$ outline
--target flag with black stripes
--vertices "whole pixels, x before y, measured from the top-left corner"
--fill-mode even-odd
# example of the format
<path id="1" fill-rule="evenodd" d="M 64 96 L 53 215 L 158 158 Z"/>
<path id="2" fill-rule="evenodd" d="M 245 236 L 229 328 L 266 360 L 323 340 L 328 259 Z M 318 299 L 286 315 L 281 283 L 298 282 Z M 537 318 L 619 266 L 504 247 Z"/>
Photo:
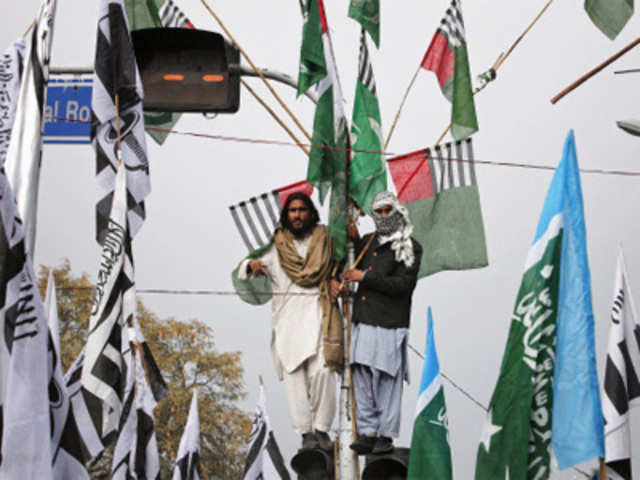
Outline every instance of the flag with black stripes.
<path id="1" fill-rule="evenodd" d="M 488 264 L 485 236 L 475 166 L 472 139 L 461 142 L 448 143 L 443 146 L 417 151 L 388 160 L 389 169 L 394 182 L 399 200 L 407 207 L 414 229 L 413 235 L 424 247 L 419 276 L 423 277 L 445 270 L 460 270 L 484 267 Z"/>
<path id="2" fill-rule="evenodd" d="M 107 445 L 114 439 L 120 422 L 126 377 L 126 367 L 122 352 L 129 340 L 128 327 L 132 327 L 136 306 L 133 263 L 131 253 L 131 240 L 128 233 L 126 200 L 127 192 L 125 167 L 122 163 L 117 170 L 114 201 L 103 243 L 102 254 L 97 279 L 82 370 L 82 387 L 89 413 L 98 429 L 103 443 Z"/>
<path id="3" fill-rule="evenodd" d="M 279 224 L 280 213 L 285 202 L 290 195 L 297 192 L 303 192 L 310 196 L 314 187 L 305 181 L 301 181 L 251 198 L 229 207 L 232 218 L 247 249 L 252 252 L 269 244 L 275 229 Z"/>
<path id="4" fill-rule="evenodd" d="M 194 389 L 186 425 L 179 446 L 175 466 L 174 465 L 172 480 L 199 480 L 201 475 L 200 460 L 200 429 L 197 398 L 197 390 Z"/>
<path id="5" fill-rule="evenodd" d="M 52 480 L 51 448 L 48 440 L 51 435 L 48 361 L 49 357 L 49 333 L 44 309 L 30 257 L 27 253 L 25 233 L 12 190 L 4 168 L 0 168 L 0 362 L 3 374 L 0 380 L 1 424 L 0 479 L 38 480 Z"/>
<path id="6" fill-rule="evenodd" d="M 195 28 L 186 16 L 177 6 L 172 0 L 165 0 L 159 10 L 160 20 L 163 27 L 176 28 Z"/>
<path id="7" fill-rule="evenodd" d="M 130 343 L 130 347 L 123 353 L 127 359 L 127 379 L 125 391 L 123 408 L 118 435 L 113 456 L 111 480 L 123 480 L 138 479 L 153 480 L 159 478 L 160 468 L 160 463 L 153 419 L 153 412 L 156 402 L 145 374 L 145 367 L 143 363 L 143 351 L 135 336 Z M 130 334 L 135 335 L 135 329 L 129 329 Z"/>
<path id="8" fill-rule="evenodd" d="M 44 122 L 44 107 L 46 103 L 46 88 L 48 81 L 57 0 L 43 0 L 37 18 L 37 22 L 26 40 L 26 49 L 19 95 L 12 132 L 5 165 L 6 173 L 12 187 L 22 221 L 27 250 L 33 259 L 36 232 L 37 208 L 42 150 L 42 134 Z"/>
<path id="9" fill-rule="evenodd" d="M 602 406 L 605 419 L 605 456 L 608 478 L 612 480 L 632 480 L 631 457 L 632 451 L 629 412 L 630 408 L 640 405 L 640 327 L 631 293 L 622 250 L 619 250 L 610 325 L 608 350 L 604 381 L 604 394 L 602 398 Z"/>
<path id="10" fill-rule="evenodd" d="M 260 384 L 259 399 L 256 409 L 249 441 L 248 453 L 245 465 L 243 480 L 282 479 L 290 480 L 290 476 L 278 446 L 267 414 L 264 387 Z"/>
<path id="11" fill-rule="evenodd" d="M 93 146 L 96 152 L 96 172 L 98 187 L 98 199 L 96 207 L 97 239 L 101 245 L 108 233 L 109 217 L 113 200 L 116 173 L 120 156 L 126 168 L 127 180 L 127 210 L 130 235 L 133 239 L 146 217 L 144 200 L 150 191 L 149 167 L 144 129 L 142 84 L 135 57 L 123 0 L 100 0 L 92 100 L 92 126 L 91 133 Z M 122 152 L 117 155 L 119 144 Z"/>
<path id="12" fill-rule="evenodd" d="M 25 41 L 21 38 L 16 40 L 5 50 L 0 58 L 0 167 L 4 166 L 5 161 L 10 142 L 12 128 L 15 120 L 15 116 L 22 76 L 25 45 Z"/>

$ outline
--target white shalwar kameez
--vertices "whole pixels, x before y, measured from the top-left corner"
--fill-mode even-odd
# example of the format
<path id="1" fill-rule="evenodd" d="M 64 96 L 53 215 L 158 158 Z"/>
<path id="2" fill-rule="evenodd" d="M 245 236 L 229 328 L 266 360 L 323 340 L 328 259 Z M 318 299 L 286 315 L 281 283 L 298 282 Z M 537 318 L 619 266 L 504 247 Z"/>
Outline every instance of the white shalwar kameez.
<path id="1" fill-rule="evenodd" d="M 320 291 L 318 287 L 304 288 L 292 282 L 280 264 L 276 248 L 274 244 L 259 260 L 264 264 L 274 292 L 272 299 L 272 326 L 271 351 L 275 368 L 279 378 L 284 381 L 290 416 L 294 430 L 300 435 L 310 432 L 314 429 L 328 432 L 334 419 L 336 408 L 336 387 L 334 374 L 325 364 L 322 349 L 321 335 L 322 311 L 320 300 Z M 311 241 L 311 234 L 302 239 L 294 239 L 294 245 L 299 255 L 305 257 Z M 245 281 L 248 277 L 247 270 L 249 259 L 245 259 L 238 268 L 238 278 Z"/>

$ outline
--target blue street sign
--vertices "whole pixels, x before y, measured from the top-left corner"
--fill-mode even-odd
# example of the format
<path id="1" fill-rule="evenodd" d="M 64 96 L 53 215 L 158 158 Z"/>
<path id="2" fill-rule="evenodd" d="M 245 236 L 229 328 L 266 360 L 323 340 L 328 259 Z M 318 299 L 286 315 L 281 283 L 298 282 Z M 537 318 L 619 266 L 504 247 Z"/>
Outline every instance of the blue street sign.
<path id="1" fill-rule="evenodd" d="M 90 144 L 92 77 L 51 77 L 49 81 L 44 112 L 45 118 L 44 134 L 43 143 L 48 144 Z"/>

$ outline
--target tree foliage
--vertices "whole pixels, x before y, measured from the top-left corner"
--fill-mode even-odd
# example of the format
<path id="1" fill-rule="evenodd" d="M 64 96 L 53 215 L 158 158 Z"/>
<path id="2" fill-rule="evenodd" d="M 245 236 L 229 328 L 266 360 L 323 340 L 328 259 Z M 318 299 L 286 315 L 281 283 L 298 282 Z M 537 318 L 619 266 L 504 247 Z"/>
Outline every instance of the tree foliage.
<path id="1" fill-rule="evenodd" d="M 155 428 L 162 465 L 161 478 L 171 478 L 171 471 L 186 422 L 193 389 L 198 388 L 198 396 L 201 436 L 201 458 L 204 480 L 216 478 L 233 479 L 242 477 L 247 442 L 251 427 L 251 421 L 247 414 L 236 406 L 236 402 L 245 395 L 240 352 L 219 353 L 215 347 L 213 329 L 198 320 L 183 322 L 171 318 L 161 319 L 138 301 L 137 311 L 142 330 L 170 391 L 169 397 L 159 403 L 155 410 Z M 85 344 L 93 295 L 93 286 L 85 273 L 75 277 L 67 260 L 54 270 L 57 293 L 63 368 L 68 368 Z M 92 476 L 99 479 L 108 473 L 110 456 L 107 452 L 102 460 L 92 466 Z M 44 299 L 49 268 L 40 267 L 39 284 Z"/>

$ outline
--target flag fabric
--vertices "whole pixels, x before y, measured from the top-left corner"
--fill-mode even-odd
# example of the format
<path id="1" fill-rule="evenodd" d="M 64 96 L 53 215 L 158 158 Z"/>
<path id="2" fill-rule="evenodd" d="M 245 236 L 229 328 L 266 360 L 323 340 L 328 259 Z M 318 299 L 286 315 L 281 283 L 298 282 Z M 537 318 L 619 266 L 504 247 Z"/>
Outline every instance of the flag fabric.
<path id="1" fill-rule="evenodd" d="M 33 259 L 34 252 L 37 217 L 37 208 L 42 150 L 42 134 L 44 122 L 44 106 L 46 102 L 46 88 L 48 81 L 55 16 L 57 0 L 43 0 L 35 25 L 27 41 L 22 77 L 10 143 L 8 149 L 5 166 L 7 176 L 11 184 L 23 224 L 27 250 Z"/>
<path id="2" fill-rule="evenodd" d="M 153 411 L 156 405 L 155 399 L 145 375 L 145 367 L 143 363 L 143 352 L 135 337 L 135 329 L 130 329 L 134 336 L 126 353 L 129 360 L 127 367 L 127 380 L 125 389 L 123 409 L 117 439 L 114 450 L 111 475 L 111 480 L 119 480 L 140 479 L 153 480 L 159 478 L 160 468 L 160 463 L 153 419 Z"/>
<path id="3" fill-rule="evenodd" d="M 98 201 L 96 206 L 97 240 L 101 245 L 108 234 L 109 217 L 114 197 L 114 185 L 119 160 L 117 151 L 118 137 L 116 107 L 116 97 L 118 98 L 121 136 L 121 157 L 126 167 L 127 177 L 127 198 L 129 233 L 132 239 L 141 227 L 146 215 L 144 199 L 150 192 L 149 166 L 147 157 L 142 104 L 143 94 L 142 85 L 136 62 L 124 6 L 123 0 L 100 0 L 92 102 L 92 141 L 96 154 L 96 171 L 98 186 Z"/>
<path id="4" fill-rule="evenodd" d="M 126 11 L 131 31 L 146 28 L 175 27 L 186 28 L 195 28 L 193 24 L 189 21 L 183 13 L 179 11 L 173 2 L 166 0 L 163 4 L 162 0 L 125 0 Z M 155 127 L 171 131 L 181 116 L 181 113 L 163 112 L 156 112 L 144 111 L 144 122 L 146 127 Z M 154 130 L 148 130 L 147 128 L 146 133 L 161 146 L 169 135 L 168 131 Z"/>
<path id="5" fill-rule="evenodd" d="M 556 171 L 547 195 L 534 240 L 525 263 L 524 274 L 511 320 L 510 330 L 499 376 L 490 404 L 478 449 L 475 480 L 503 478 L 548 479 L 550 474 L 551 445 L 560 470 L 604 455 L 603 423 L 596 372 L 589 272 L 586 252 L 585 229 L 581 190 L 574 136 L 571 131 L 566 139 L 562 161 Z"/>
<path id="6" fill-rule="evenodd" d="M 248 451 L 243 478 L 245 480 L 259 480 L 266 479 L 273 480 L 278 479 L 289 480 L 290 476 L 276 441 L 269 419 L 266 408 L 266 400 L 264 387 L 260 384 L 259 399 L 254 418 L 249 441 Z"/>
<path id="7" fill-rule="evenodd" d="M 169 396 L 169 389 L 163 377 L 160 369 L 145 338 L 136 315 L 133 317 L 134 331 L 134 337 L 137 343 L 138 348 L 140 348 L 142 353 L 142 361 L 147 375 L 147 379 L 155 402 L 157 403 Z"/>
<path id="8" fill-rule="evenodd" d="M 16 40 L 5 50 L 0 58 L 0 167 L 4 166 L 10 142 L 12 129 L 15 119 L 16 108 L 19 94 L 22 74 L 25 45 L 24 40 L 20 38 Z"/>
<path id="9" fill-rule="evenodd" d="M 459 270 L 485 267 L 488 263 L 485 236 L 476 174 L 472 140 L 468 139 L 462 142 L 448 143 L 443 146 L 417 151 L 388 160 L 389 169 L 394 182 L 399 200 L 407 207 L 414 229 L 413 236 L 424 246 L 419 277 L 423 277 L 445 270 Z"/>
<path id="10" fill-rule="evenodd" d="M 410 451 L 407 477 L 413 479 L 434 478 L 445 480 L 452 478 L 452 464 L 448 430 L 448 418 L 435 343 L 431 307 L 428 311 L 428 328 L 425 358 L 416 411 Z"/>
<path id="11" fill-rule="evenodd" d="M 201 475 L 200 464 L 200 430 L 197 399 L 197 390 L 194 389 L 192 400 L 185 429 L 180 442 L 175 466 L 173 472 L 172 480 L 199 480 Z"/>
<path id="12" fill-rule="evenodd" d="M 634 11 L 634 0 L 585 0 L 584 7 L 587 13 L 593 22 L 606 36 L 612 40 L 616 38 L 617 36 L 627 23 Z"/>
<path id="13" fill-rule="evenodd" d="M 421 67 L 435 73 L 443 93 L 446 98 L 452 103 L 451 130 L 452 137 L 456 140 L 463 140 L 479 130 L 474 103 L 466 39 L 460 0 L 453 0 L 433 38 L 421 63 Z"/>
<path id="14" fill-rule="evenodd" d="M 380 24 L 380 13 L 379 0 L 351 0 L 349 9 L 348 16 L 361 24 L 363 29 L 368 32 L 378 49 L 380 45 L 380 38 L 379 34 Z"/>
<path id="15" fill-rule="evenodd" d="M 31 258 L 27 253 L 26 238 L 11 186 L 3 168 L 0 168 L 0 330 L 2 337 L 0 344 L 0 365 L 2 369 L 0 398 L 2 402 L 2 422 L 0 479 L 43 480 L 52 480 L 52 460 L 48 440 L 51 436 L 49 387 L 50 377 L 48 372 L 49 336 L 43 303 L 40 296 Z"/>
<path id="16" fill-rule="evenodd" d="M 161 23 L 163 27 L 178 28 L 195 28 L 195 27 L 181 10 L 177 6 L 172 0 L 164 0 L 160 8 L 159 12 Z"/>
<path id="17" fill-rule="evenodd" d="M 295 183 L 251 198 L 229 207 L 231 215 L 241 237 L 249 252 L 263 247 L 270 243 L 274 232 L 279 223 L 281 211 L 286 201 L 291 194 L 298 192 L 303 192 L 310 196 L 313 191 L 313 186 L 304 181 L 300 181 Z"/>
<path id="18" fill-rule="evenodd" d="M 317 83 L 318 100 L 316 107 L 312 139 L 313 146 L 310 153 L 307 180 L 311 184 L 318 188 L 321 204 L 331 188 L 328 229 L 334 245 L 334 258 L 338 261 L 342 260 L 346 252 L 346 234 L 347 188 L 346 180 L 348 149 L 348 129 L 343 107 L 343 96 L 337 73 L 327 20 L 322 0 L 306 0 L 298 83 L 298 96 Z"/>
<path id="19" fill-rule="evenodd" d="M 136 305 L 135 290 L 130 238 L 128 234 L 126 202 L 127 190 L 124 163 L 119 166 L 116 179 L 115 194 L 107 233 L 104 238 L 102 254 L 89 324 L 89 330 L 82 370 L 82 386 L 89 412 L 98 427 L 103 444 L 107 445 L 114 439 L 119 425 L 126 378 L 126 368 L 122 353 L 122 346 L 128 344 L 129 336 L 126 328 L 133 325 Z"/>
<path id="20" fill-rule="evenodd" d="M 606 362 L 602 403 L 605 420 L 605 446 L 607 470 L 608 477 L 614 480 L 632 480 L 631 457 L 632 452 L 629 413 L 630 408 L 640 405 L 640 327 L 625 265 L 622 248 L 618 254 L 617 266 L 610 323 L 608 352 Z"/>
<path id="21" fill-rule="evenodd" d="M 352 197 L 365 212 L 371 215 L 370 206 L 373 197 L 378 193 L 387 189 L 385 166 L 382 159 L 383 138 L 379 107 L 373 70 L 367 46 L 365 33 L 363 29 L 361 36 L 359 63 L 359 72 L 357 81 L 353 111 L 351 133 L 352 137 L 351 142 L 355 150 L 350 163 L 349 192 Z"/>

